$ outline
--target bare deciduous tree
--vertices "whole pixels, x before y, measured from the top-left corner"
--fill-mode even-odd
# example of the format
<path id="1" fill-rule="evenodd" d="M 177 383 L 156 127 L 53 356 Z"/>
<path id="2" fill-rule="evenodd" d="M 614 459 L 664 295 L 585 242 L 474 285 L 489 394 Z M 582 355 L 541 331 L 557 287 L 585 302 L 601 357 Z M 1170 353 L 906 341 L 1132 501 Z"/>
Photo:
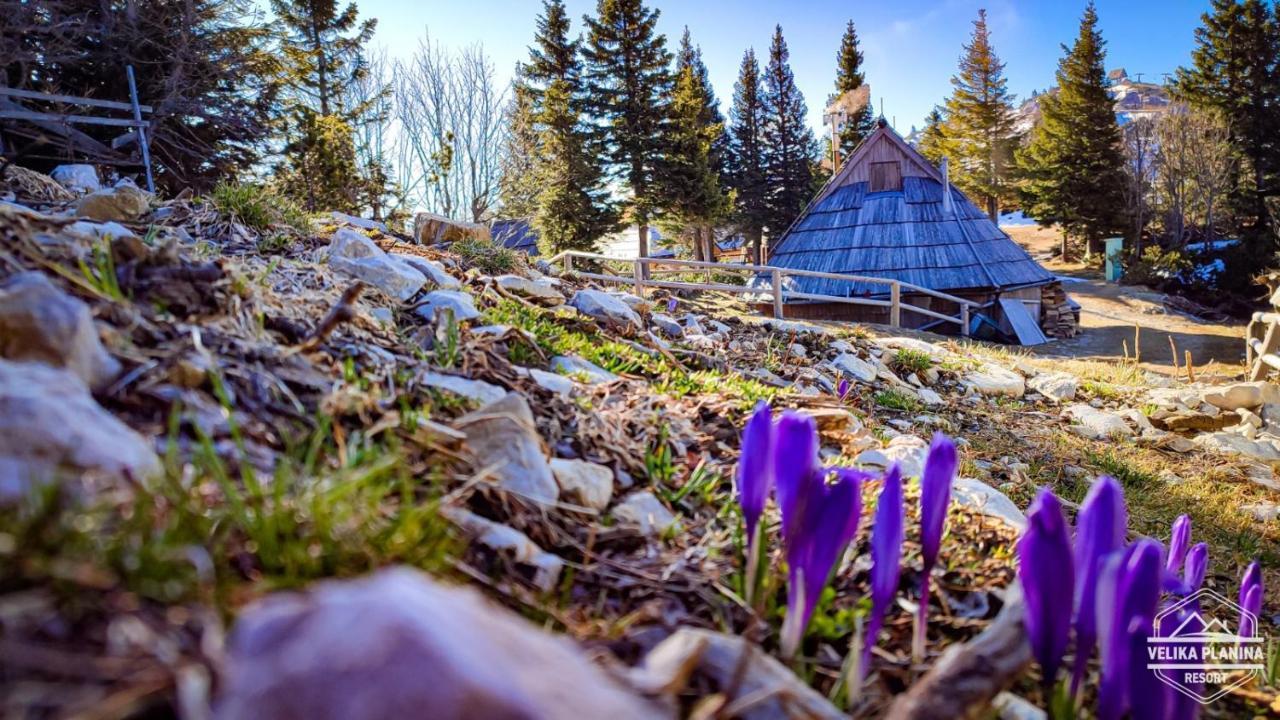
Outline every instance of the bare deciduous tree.
<path id="1" fill-rule="evenodd" d="M 1143 232 L 1151 215 L 1152 197 L 1156 179 L 1155 121 L 1150 118 L 1139 118 L 1123 127 L 1123 137 L 1126 175 L 1127 179 L 1127 207 L 1134 224 L 1133 237 L 1133 247 L 1136 254 L 1141 255 Z"/>
<path id="2" fill-rule="evenodd" d="M 1164 213 L 1164 229 L 1175 247 L 1185 245 L 1191 227 L 1200 226 L 1205 236 L 1211 238 L 1217 211 L 1230 187 L 1233 161 L 1226 128 L 1220 119 L 1206 112 L 1178 106 L 1163 115 L 1156 124 L 1156 151 L 1158 186 Z"/>

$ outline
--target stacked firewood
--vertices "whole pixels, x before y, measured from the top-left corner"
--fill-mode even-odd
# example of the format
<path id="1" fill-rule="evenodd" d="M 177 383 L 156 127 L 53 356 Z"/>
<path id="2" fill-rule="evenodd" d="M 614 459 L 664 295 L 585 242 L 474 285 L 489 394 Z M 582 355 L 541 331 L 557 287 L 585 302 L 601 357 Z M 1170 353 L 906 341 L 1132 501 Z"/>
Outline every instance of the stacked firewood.
<path id="1" fill-rule="evenodd" d="M 1078 333 L 1079 321 L 1079 309 L 1071 304 L 1060 283 L 1054 283 L 1043 287 L 1042 292 L 1041 306 L 1042 310 L 1041 326 L 1046 335 L 1058 338 L 1072 338 Z"/>

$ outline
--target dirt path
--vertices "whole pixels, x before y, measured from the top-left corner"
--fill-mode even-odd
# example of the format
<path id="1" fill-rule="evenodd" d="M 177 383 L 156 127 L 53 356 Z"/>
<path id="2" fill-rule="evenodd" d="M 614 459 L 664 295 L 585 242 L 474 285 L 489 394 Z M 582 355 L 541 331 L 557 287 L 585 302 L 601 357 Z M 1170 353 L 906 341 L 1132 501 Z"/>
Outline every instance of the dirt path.
<path id="1" fill-rule="evenodd" d="M 1245 324 L 1241 323 L 1222 324 L 1203 321 L 1167 310 L 1162 303 L 1164 295 L 1143 286 L 1127 286 L 1103 282 L 1098 271 L 1083 265 L 1041 260 L 1046 268 L 1064 278 L 1064 289 L 1081 307 L 1081 333 L 1074 338 L 1055 341 L 1028 349 L 1036 355 L 1080 359 L 1123 359 L 1134 354 L 1135 326 L 1139 327 L 1138 350 L 1144 368 L 1167 374 L 1174 372 L 1170 338 L 1177 350 L 1179 367 L 1184 364 L 1185 352 L 1190 351 L 1198 376 L 1207 374 L 1233 376 L 1243 372 Z M 1038 228 L 1003 228 L 1035 256 L 1042 256 L 1057 243 L 1057 233 Z"/>

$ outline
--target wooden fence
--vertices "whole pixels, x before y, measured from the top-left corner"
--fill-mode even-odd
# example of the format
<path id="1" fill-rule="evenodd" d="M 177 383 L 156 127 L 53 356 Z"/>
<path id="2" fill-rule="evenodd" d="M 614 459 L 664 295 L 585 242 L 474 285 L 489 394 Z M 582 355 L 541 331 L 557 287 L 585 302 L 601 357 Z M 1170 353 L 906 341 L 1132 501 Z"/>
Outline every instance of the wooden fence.
<path id="1" fill-rule="evenodd" d="M 91 125 L 129 128 L 129 132 L 112 141 L 112 150 L 136 140 L 140 149 L 148 190 L 155 192 L 147 133 L 148 123 L 142 115 L 152 113 L 153 107 L 139 104 L 133 68 L 129 65 L 126 69 L 131 98 L 129 103 L 0 87 L 0 121 L 23 121 L 47 131 L 65 137 L 68 141 L 77 140 L 86 145 L 80 149 L 85 151 L 92 147 L 105 147 L 80 133 L 78 138 L 72 135 L 72 125 Z M 131 117 L 126 118 L 38 111 L 31 110 L 16 101 L 25 100 L 131 113 Z M 96 165 L 102 158 L 93 158 Z"/>
<path id="2" fill-rule="evenodd" d="M 549 259 L 551 263 L 561 262 L 566 273 L 600 281 L 632 285 L 636 294 L 643 297 L 645 288 L 651 288 L 720 292 L 733 294 L 766 296 L 771 299 L 774 318 L 785 318 L 784 303 L 793 300 L 807 300 L 889 308 L 889 325 L 901 328 L 901 312 L 915 313 L 935 320 L 958 325 L 961 335 L 968 336 L 970 311 L 977 304 L 968 300 L 897 280 L 746 264 L 709 262 L 660 258 L 639 258 L 621 259 L 593 253 L 565 251 Z M 876 284 L 887 286 L 889 299 L 842 296 L 786 291 L 783 281 L 788 277 L 809 277 Z M 953 317 L 901 301 L 903 291 L 926 295 L 954 303 L 959 307 L 959 314 Z M 602 267 L 603 272 L 586 272 L 573 269 L 574 258 L 632 265 L 630 275 L 612 274 L 607 267 Z M 740 285 L 714 281 L 713 273 L 745 274 L 748 284 Z M 705 274 L 705 282 L 695 282 L 659 279 L 664 275 L 687 274 Z M 769 276 L 769 288 L 751 287 L 749 281 L 762 275 Z"/>
<path id="3" fill-rule="evenodd" d="M 1246 330 L 1246 353 L 1247 363 L 1250 368 L 1250 381 L 1264 380 L 1274 370 L 1280 370 L 1280 357 L 1276 354 L 1280 347 L 1280 312 L 1255 312 Z M 1262 338 L 1258 338 L 1258 330 L 1265 328 L 1265 333 Z"/>

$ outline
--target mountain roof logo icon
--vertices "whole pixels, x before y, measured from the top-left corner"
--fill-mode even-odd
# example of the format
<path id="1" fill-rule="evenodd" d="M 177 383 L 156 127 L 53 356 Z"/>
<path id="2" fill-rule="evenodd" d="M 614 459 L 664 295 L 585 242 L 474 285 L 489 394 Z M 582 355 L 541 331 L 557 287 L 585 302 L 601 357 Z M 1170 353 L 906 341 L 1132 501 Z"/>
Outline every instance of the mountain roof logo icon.
<path id="1" fill-rule="evenodd" d="M 1206 622 L 1199 612 L 1192 612 L 1168 637 L 1189 640 L 1235 642 L 1239 637 L 1223 621 L 1213 618 Z"/>

